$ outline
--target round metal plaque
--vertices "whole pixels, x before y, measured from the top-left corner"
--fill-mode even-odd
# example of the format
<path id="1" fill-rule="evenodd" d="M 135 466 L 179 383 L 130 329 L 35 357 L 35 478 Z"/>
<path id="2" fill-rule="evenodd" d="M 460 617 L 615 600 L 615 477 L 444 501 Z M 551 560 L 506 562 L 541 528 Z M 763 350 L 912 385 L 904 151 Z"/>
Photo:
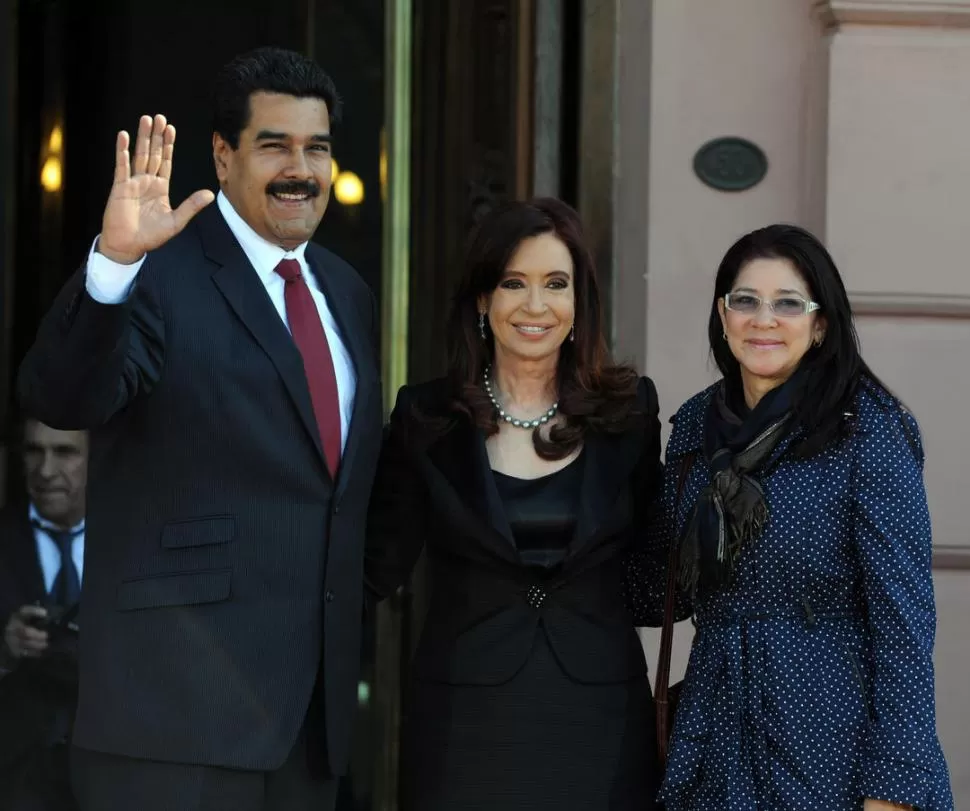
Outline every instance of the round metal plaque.
<path id="1" fill-rule="evenodd" d="M 757 185 L 767 173 L 767 159 L 763 151 L 756 144 L 739 137 L 722 137 L 710 141 L 702 146 L 695 155 L 693 165 L 695 173 L 707 185 L 720 191 L 742 191 Z"/>

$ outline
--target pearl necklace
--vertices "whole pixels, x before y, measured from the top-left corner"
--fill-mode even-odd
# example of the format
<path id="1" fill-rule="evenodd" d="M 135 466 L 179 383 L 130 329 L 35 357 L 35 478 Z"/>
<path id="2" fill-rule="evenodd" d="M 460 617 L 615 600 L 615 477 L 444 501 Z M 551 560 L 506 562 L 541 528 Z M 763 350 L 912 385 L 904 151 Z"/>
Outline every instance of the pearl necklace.
<path id="1" fill-rule="evenodd" d="M 547 422 L 556 415 L 559 406 L 558 402 L 554 403 L 544 414 L 537 418 L 530 420 L 523 420 L 515 418 L 505 412 L 495 395 L 492 388 L 490 367 L 486 367 L 484 379 L 484 388 L 489 398 L 499 415 L 499 419 L 515 427 L 532 430 Z"/>

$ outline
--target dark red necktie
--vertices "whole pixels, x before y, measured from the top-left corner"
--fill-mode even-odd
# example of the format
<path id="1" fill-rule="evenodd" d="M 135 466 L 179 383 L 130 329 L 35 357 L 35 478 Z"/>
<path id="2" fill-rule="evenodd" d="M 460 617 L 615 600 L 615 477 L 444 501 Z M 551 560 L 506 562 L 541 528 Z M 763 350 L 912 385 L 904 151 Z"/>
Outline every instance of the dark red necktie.
<path id="1" fill-rule="evenodd" d="M 315 417 L 329 470 L 335 481 L 342 451 L 340 408 L 336 378 L 331 351 L 316 305 L 302 274 L 299 262 L 293 259 L 284 259 L 274 269 L 285 281 L 284 295 L 287 318 L 292 336 L 301 354 Z"/>

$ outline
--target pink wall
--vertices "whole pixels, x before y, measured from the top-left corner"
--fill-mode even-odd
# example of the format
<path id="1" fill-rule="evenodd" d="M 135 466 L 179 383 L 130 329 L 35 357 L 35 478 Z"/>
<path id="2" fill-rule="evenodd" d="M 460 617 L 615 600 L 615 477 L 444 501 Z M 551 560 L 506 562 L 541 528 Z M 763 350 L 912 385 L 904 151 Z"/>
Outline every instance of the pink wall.
<path id="1" fill-rule="evenodd" d="M 707 358 L 705 326 L 715 268 L 725 249 L 744 231 L 778 220 L 805 225 L 825 238 L 842 270 L 858 313 L 858 325 L 867 361 L 912 408 L 922 426 L 927 452 L 926 478 L 937 548 L 939 730 L 952 772 L 958 808 L 970 802 L 970 651 L 963 627 L 970 608 L 970 541 L 961 508 L 968 498 L 970 439 L 965 417 L 970 399 L 970 147 L 970 0 L 931 2 L 891 0 L 654 0 L 652 16 L 644 31 L 652 44 L 649 88 L 619 87 L 621 99 L 641 94 L 649 109 L 646 166 L 638 166 L 632 154 L 619 156 L 623 174 L 647 178 L 649 203 L 643 229 L 622 228 L 617 235 L 617 256 L 645 254 L 646 266 L 618 266 L 621 279 L 646 272 L 646 341 L 634 353 L 658 384 L 664 416 L 713 378 Z M 709 139 L 736 134 L 756 142 L 767 154 L 770 170 L 759 186 L 741 193 L 717 192 L 700 183 L 691 168 L 694 151 Z M 617 343 L 626 348 L 640 330 L 622 310 Z M 626 30 L 619 36 L 621 66 L 637 38 Z M 678 641 L 678 660 L 682 667 L 690 640 L 687 630 Z M 656 655 L 656 634 L 644 632 L 648 654 Z"/>

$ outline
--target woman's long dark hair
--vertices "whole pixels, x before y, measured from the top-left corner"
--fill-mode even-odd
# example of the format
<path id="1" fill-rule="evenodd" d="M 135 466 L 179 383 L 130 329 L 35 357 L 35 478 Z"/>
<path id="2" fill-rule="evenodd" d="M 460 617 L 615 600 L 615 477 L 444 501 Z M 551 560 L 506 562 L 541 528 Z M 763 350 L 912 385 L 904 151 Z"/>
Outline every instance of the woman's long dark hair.
<path id="1" fill-rule="evenodd" d="M 811 298 L 820 305 L 819 315 L 824 316 L 826 323 L 825 336 L 821 346 L 812 345 L 799 365 L 806 373 L 800 392 L 796 396 L 795 419 L 808 433 L 798 448 L 799 456 L 810 456 L 845 437 L 851 429 L 851 421 L 845 416 L 854 412 L 854 399 L 860 385 L 872 385 L 888 392 L 861 357 L 859 342 L 846 289 L 833 259 L 822 243 L 808 231 L 794 225 L 774 224 L 742 236 L 728 251 L 718 268 L 709 322 L 709 339 L 712 355 L 728 385 L 740 385 L 740 366 L 723 337 L 723 329 L 718 306 L 719 300 L 731 290 L 742 268 L 754 259 L 784 259 L 791 262 L 808 287 Z"/>
<path id="2" fill-rule="evenodd" d="M 449 353 L 448 376 L 454 400 L 453 409 L 464 413 L 489 436 L 498 431 L 496 410 L 482 388 L 486 368 L 494 359 L 494 338 L 486 324 L 486 340 L 481 337 L 479 326 L 479 298 L 494 293 L 515 251 L 524 240 L 546 233 L 555 235 L 568 248 L 574 265 L 573 284 L 575 299 L 574 339 L 562 343 L 557 372 L 559 411 L 566 421 L 553 427 L 547 440 L 536 429 L 532 435 L 537 454 L 546 459 L 562 459 L 575 450 L 588 430 L 613 433 L 625 430 L 633 417 L 638 376 L 634 368 L 613 363 L 603 334 L 600 297 L 593 259 L 583 237 L 581 222 L 576 212 L 566 204 L 550 197 L 507 203 L 486 215 L 472 234 L 466 252 L 464 275 L 454 296 L 447 329 Z"/>

